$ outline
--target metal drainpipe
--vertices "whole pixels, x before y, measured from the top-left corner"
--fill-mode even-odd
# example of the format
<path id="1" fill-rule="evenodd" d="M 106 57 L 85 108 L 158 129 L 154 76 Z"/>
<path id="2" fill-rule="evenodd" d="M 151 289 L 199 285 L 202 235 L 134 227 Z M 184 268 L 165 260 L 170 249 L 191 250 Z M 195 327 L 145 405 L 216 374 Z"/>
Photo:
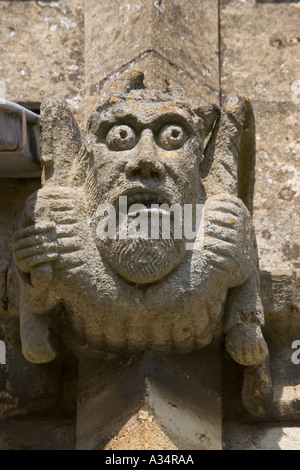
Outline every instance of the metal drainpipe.
<path id="1" fill-rule="evenodd" d="M 39 143 L 40 131 L 40 116 L 15 103 L 0 98 L 0 178 L 33 178 L 41 176 L 40 153 Z"/>

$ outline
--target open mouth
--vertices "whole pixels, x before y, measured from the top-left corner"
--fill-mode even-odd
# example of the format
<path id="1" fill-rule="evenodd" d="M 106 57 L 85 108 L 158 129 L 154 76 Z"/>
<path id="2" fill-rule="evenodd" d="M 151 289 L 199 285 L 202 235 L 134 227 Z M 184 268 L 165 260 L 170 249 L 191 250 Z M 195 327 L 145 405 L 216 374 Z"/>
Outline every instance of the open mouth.
<path id="1" fill-rule="evenodd" d="M 134 191 L 127 192 L 119 196 L 117 203 L 118 209 L 120 204 L 120 196 L 127 197 L 127 208 L 129 209 L 132 205 L 136 204 L 140 204 L 144 206 L 148 209 L 152 209 L 154 204 L 156 206 L 164 204 L 170 206 L 170 201 L 168 197 L 164 194 L 156 191 L 151 191 L 143 190 L 139 188 Z"/>

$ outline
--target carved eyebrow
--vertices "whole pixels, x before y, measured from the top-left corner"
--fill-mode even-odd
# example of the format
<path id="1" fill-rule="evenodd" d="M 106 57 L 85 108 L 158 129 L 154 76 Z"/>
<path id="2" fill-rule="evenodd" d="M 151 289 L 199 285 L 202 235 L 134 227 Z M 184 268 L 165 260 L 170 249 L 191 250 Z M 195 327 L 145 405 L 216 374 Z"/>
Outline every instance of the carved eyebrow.
<path id="1" fill-rule="evenodd" d="M 136 129 L 141 126 L 140 125 L 136 116 L 132 114 L 128 114 L 121 116 L 117 117 L 114 119 L 109 119 L 105 117 L 98 120 L 96 130 L 94 131 L 98 136 L 101 139 L 105 138 L 106 134 L 108 133 L 110 129 L 116 125 L 121 125 L 123 124 L 131 126 L 135 129 Z"/>
<path id="2" fill-rule="evenodd" d="M 142 131 L 145 128 L 149 127 L 155 132 L 159 131 L 161 127 L 169 123 L 172 123 L 180 125 L 189 133 L 192 133 L 194 130 L 194 124 L 192 119 L 190 115 L 185 116 L 175 111 L 173 112 L 160 113 L 157 117 L 151 115 L 149 118 L 143 119 L 138 118 L 135 113 L 128 113 L 115 118 L 116 119 L 110 119 L 106 118 L 100 119 L 97 128 L 97 132 L 100 138 L 104 138 L 107 133 L 110 129 L 116 125 L 127 125 L 131 126 L 138 132 Z"/>
<path id="3" fill-rule="evenodd" d="M 156 118 L 152 120 L 150 128 L 151 127 L 154 131 L 158 131 L 163 126 L 170 123 L 181 125 L 186 131 L 190 133 L 194 131 L 194 124 L 190 116 L 183 116 L 183 115 L 176 112 L 167 112 L 161 114 Z"/>

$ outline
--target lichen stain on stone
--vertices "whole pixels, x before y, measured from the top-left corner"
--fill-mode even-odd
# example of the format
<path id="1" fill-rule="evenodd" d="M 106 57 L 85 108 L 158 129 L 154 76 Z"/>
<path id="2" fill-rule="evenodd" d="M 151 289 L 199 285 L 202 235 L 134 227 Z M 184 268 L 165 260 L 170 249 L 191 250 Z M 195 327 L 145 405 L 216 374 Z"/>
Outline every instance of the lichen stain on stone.
<path id="1" fill-rule="evenodd" d="M 300 257 L 300 245 L 296 244 L 297 243 L 290 244 L 290 242 L 285 242 L 282 246 L 282 252 L 285 258 L 289 260 L 298 260 Z"/>
<path id="2" fill-rule="evenodd" d="M 285 186 L 284 188 L 283 186 L 278 194 L 278 197 L 283 200 L 287 201 L 291 201 L 296 194 L 296 191 L 292 190 L 293 189 L 289 186 Z"/>

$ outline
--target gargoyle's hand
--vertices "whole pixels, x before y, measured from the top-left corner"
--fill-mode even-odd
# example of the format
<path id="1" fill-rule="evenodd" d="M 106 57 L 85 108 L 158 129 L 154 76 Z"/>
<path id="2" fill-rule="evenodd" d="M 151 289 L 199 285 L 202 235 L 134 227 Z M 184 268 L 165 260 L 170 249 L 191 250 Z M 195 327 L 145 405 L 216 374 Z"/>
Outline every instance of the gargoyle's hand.
<path id="1" fill-rule="evenodd" d="M 70 188 L 46 186 L 28 198 L 22 218 L 21 227 L 13 236 L 13 248 L 15 263 L 20 272 L 24 274 L 30 274 L 30 281 L 33 286 L 44 284 L 45 287 L 50 284 L 52 277 L 52 269 L 55 265 L 55 270 L 71 268 L 78 264 L 78 252 L 85 246 L 85 231 L 82 227 L 78 215 L 81 207 L 77 192 Z"/>
<path id="2" fill-rule="evenodd" d="M 85 219 L 86 211 L 83 199 L 80 196 L 79 191 L 71 188 L 67 188 L 58 192 L 55 188 L 44 187 L 43 190 L 43 199 L 50 210 L 49 217 L 55 222 L 58 246 L 58 257 L 55 263 L 56 271 L 62 271 L 72 269 L 83 264 L 83 255 L 87 242 L 88 230 Z"/>
<path id="3" fill-rule="evenodd" d="M 245 325 L 237 325 L 229 330 L 226 336 L 226 349 L 233 359 L 241 365 L 248 366 L 261 364 L 266 358 L 268 354 L 268 350 L 267 345 L 262 333 L 260 326 L 256 326 L 244 324 Z"/>
<path id="4" fill-rule="evenodd" d="M 217 239 L 224 244 L 223 251 L 226 247 L 230 250 L 230 246 L 225 244 L 233 244 L 235 245 L 245 243 L 249 234 L 249 230 L 251 223 L 251 217 L 246 207 L 238 197 L 226 194 L 222 194 L 217 196 L 213 196 L 207 199 L 205 206 L 205 239 L 210 247 L 210 242 L 214 246 Z M 236 251 L 237 247 L 236 245 L 233 251 Z"/>
<path id="5" fill-rule="evenodd" d="M 58 246 L 55 225 L 53 222 L 47 222 L 40 225 L 34 224 L 19 230 L 14 234 L 12 247 L 15 263 L 20 272 L 26 274 L 32 274 L 32 271 L 39 265 L 51 263 L 57 259 L 58 255 Z"/>
<path id="6" fill-rule="evenodd" d="M 226 271 L 228 278 L 228 285 L 235 285 L 243 279 L 246 280 L 250 275 L 256 262 L 254 247 L 253 229 L 250 214 L 246 207 L 240 199 L 231 195 L 224 194 L 208 198 L 204 208 L 205 219 L 204 228 L 204 247 L 211 255 L 211 263 L 215 266 Z"/>

